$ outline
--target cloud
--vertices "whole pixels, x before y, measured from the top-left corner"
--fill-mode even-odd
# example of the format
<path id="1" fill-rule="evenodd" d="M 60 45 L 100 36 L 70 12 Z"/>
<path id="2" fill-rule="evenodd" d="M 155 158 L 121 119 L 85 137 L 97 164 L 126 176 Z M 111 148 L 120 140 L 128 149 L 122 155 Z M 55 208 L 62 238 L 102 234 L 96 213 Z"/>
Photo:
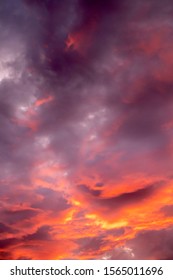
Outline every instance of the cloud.
<path id="1" fill-rule="evenodd" d="M 77 191 L 78 189 L 80 193 L 81 190 L 82 193 L 89 194 L 96 197 L 99 196 L 100 196 L 101 192 L 101 190 L 91 189 L 90 190 L 89 186 L 82 184 L 84 185 L 78 185 L 77 187 Z"/>
<path id="2" fill-rule="evenodd" d="M 172 100 L 173 81 L 172 44 L 172 9 L 171 1 L 134 1 L 132 6 L 129 1 L 77 0 L 72 1 L 40 0 L 6 0 L 1 4 L 0 13 L 0 143 L 0 206 L 1 224 L 0 255 L 2 259 L 41 259 L 43 256 L 48 259 L 86 258 L 91 259 L 102 257 L 116 259 L 147 258 L 172 258 L 171 226 L 172 207 L 170 203 L 172 196 L 171 186 L 172 162 L 172 129 L 173 125 Z M 151 241 L 152 246 L 147 247 L 147 241 Z M 165 240 L 161 246 L 160 239 Z"/>
<path id="3" fill-rule="evenodd" d="M 112 209 L 116 209 L 126 207 L 129 205 L 133 204 L 140 203 L 151 197 L 154 193 L 156 189 L 156 186 L 152 185 L 154 186 L 148 186 L 138 190 L 132 192 L 126 193 L 124 193 L 118 196 L 107 198 L 101 198 L 101 199 L 97 201 L 97 203 L 104 207 L 106 207 Z"/>
<path id="4" fill-rule="evenodd" d="M 51 189 L 41 187 L 36 190 L 37 195 L 38 194 L 41 195 L 42 199 L 41 199 L 36 202 L 32 204 L 32 207 L 36 209 L 47 210 L 55 211 L 56 215 L 57 213 L 57 212 L 65 210 L 69 208 L 70 208 L 70 204 L 68 202 L 63 196 L 63 194 L 57 191 L 55 191 Z"/>
<path id="5" fill-rule="evenodd" d="M 100 187 L 100 188 L 104 186 L 104 183 L 100 182 L 99 182 L 95 184 L 96 187 Z"/>
<path id="6" fill-rule="evenodd" d="M 173 253 L 173 248 L 171 238 L 172 232 L 172 228 L 167 228 L 169 229 L 155 230 L 145 230 L 140 232 L 133 238 L 125 242 L 126 243 L 122 246 L 117 246 L 112 250 L 108 251 L 103 257 L 103 258 L 115 260 L 127 259 L 128 260 L 141 259 L 147 260 L 145 259 L 162 260 L 167 260 L 172 259 Z"/>
<path id="7" fill-rule="evenodd" d="M 0 248 L 3 249 L 16 245 L 18 243 L 18 239 L 14 238 L 7 238 L 5 239 L 1 239 L 0 242 Z"/>
<path id="8" fill-rule="evenodd" d="M 5 251 L 1 251 L 0 254 L 0 260 L 11 260 L 12 259 L 12 255 L 11 252 Z"/>
<path id="9" fill-rule="evenodd" d="M 31 234 L 29 234 L 23 237 L 24 241 L 33 241 L 33 242 L 38 240 L 39 241 L 46 240 L 50 240 L 52 239 L 51 236 L 50 232 L 51 228 L 50 226 L 43 226 L 39 228 L 38 228 L 36 232 Z"/>
<path id="10" fill-rule="evenodd" d="M 99 254 L 99 252 L 101 248 L 105 243 L 104 239 L 101 237 L 95 237 L 91 238 L 87 237 L 89 238 L 85 237 L 87 238 L 81 238 L 77 240 L 77 242 L 80 246 L 79 248 L 81 256 L 83 253 L 84 255 L 89 253 L 90 251 L 90 253 Z"/>
<path id="11" fill-rule="evenodd" d="M 13 233 L 17 232 L 17 230 L 10 227 L 2 223 L 0 223 L 0 234 L 5 233 Z"/>
<path id="12" fill-rule="evenodd" d="M 109 251 L 103 255 L 103 259 L 118 260 L 133 260 L 134 258 L 134 254 L 133 254 L 131 249 L 127 247 L 123 246 L 120 246 L 120 247 L 113 249 L 115 250 Z"/>
<path id="13" fill-rule="evenodd" d="M 173 205 L 166 205 L 164 206 L 159 210 L 167 217 L 169 217 L 173 216 Z"/>
<path id="14" fill-rule="evenodd" d="M 5 213 L 2 213 L 2 217 L 4 215 L 5 220 L 10 224 L 16 224 L 18 222 L 30 219 L 34 217 L 39 214 L 38 212 L 33 209 L 24 209 L 20 210 L 13 210 L 15 211 L 7 210 L 3 212 Z"/>
<path id="15" fill-rule="evenodd" d="M 132 248 L 132 249 L 135 255 L 136 260 L 137 259 L 149 259 L 147 258 L 154 259 L 172 259 L 173 255 L 173 245 L 171 235 L 172 237 L 172 228 L 168 228 L 168 229 L 157 230 L 149 231 L 150 230 L 146 231 L 140 233 L 133 239 L 126 243 Z"/>

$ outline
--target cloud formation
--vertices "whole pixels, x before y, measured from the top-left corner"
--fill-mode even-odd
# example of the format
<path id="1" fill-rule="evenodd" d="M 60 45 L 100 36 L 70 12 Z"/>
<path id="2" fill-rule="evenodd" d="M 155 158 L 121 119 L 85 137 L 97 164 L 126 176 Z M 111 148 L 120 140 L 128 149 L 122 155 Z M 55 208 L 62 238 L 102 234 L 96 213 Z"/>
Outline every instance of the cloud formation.
<path id="1" fill-rule="evenodd" d="M 173 96 L 172 9 L 171 0 L 134 1 L 92 0 L 57 1 L 53 0 L 6 0 L 1 4 L 0 11 L 0 197 L 0 259 L 7 259 L 143 259 L 172 259 L 172 207 L 173 113 L 172 106 Z M 152 246 L 146 246 L 151 242 Z"/>

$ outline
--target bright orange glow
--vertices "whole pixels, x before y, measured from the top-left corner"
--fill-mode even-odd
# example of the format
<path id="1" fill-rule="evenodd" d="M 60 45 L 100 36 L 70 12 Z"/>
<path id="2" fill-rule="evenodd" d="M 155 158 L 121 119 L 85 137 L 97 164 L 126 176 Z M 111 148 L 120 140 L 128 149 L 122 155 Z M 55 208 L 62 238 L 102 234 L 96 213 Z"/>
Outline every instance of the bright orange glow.
<path id="1" fill-rule="evenodd" d="M 47 98 L 40 99 L 36 101 L 34 105 L 37 107 L 38 106 L 40 106 L 46 103 L 51 102 L 54 98 L 52 96 L 48 96 Z"/>

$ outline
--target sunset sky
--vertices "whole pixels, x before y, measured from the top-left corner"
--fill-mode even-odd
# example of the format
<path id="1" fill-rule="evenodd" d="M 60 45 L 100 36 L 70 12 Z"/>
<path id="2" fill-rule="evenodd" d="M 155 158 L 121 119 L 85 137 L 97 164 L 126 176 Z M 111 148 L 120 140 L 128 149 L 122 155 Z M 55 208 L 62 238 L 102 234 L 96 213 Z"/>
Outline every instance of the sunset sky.
<path id="1" fill-rule="evenodd" d="M 49 0 L 5 0 L 0 2 L 0 259 L 162 259 L 173 259 L 173 2 L 169 0 Z"/>

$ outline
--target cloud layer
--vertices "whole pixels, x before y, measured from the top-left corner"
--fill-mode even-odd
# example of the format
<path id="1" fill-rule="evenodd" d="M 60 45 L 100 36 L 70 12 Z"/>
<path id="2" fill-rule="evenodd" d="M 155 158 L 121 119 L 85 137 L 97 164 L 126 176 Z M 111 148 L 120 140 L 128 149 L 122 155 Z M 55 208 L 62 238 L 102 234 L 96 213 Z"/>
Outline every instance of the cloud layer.
<path id="1" fill-rule="evenodd" d="M 172 5 L 170 0 L 135 1 L 89 0 L 60 1 L 52 0 L 5 0 L 0 9 L 0 168 L 0 259 L 166 259 L 173 259 L 172 233 L 173 219 L 172 187 L 173 181 L 172 171 L 173 151 L 173 61 L 172 45 L 173 39 Z"/>

